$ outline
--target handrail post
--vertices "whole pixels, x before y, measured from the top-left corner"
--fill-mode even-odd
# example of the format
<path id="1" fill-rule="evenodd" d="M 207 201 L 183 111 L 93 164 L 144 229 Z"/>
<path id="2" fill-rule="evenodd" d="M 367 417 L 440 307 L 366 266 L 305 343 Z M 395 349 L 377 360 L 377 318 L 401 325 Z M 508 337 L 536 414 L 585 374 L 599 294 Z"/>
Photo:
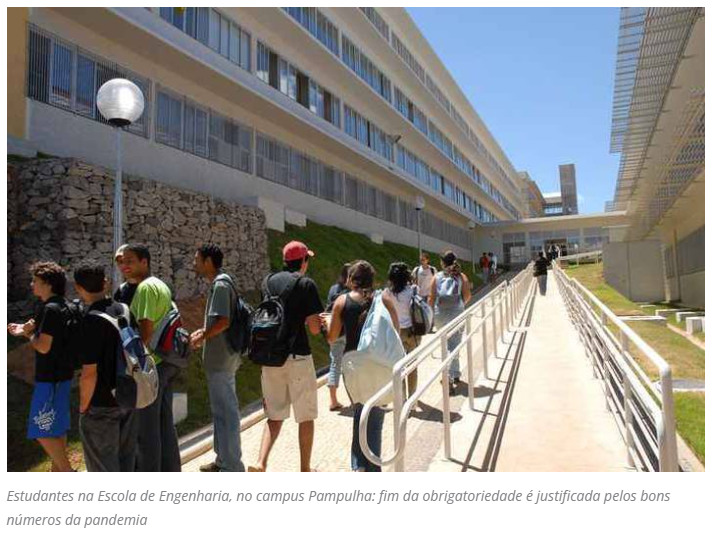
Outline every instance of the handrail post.
<path id="1" fill-rule="evenodd" d="M 450 426 L 450 405 L 449 382 L 449 370 L 448 366 L 445 366 L 442 372 L 442 378 L 441 378 L 443 394 L 443 413 L 444 435 L 444 446 L 445 458 L 449 460 L 452 458 Z M 441 359 L 444 360 L 448 357 L 447 335 L 443 335 L 441 339 Z"/>
<path id="2" fill-rule="evenodd" d="M 488 364 L 488 355 L 487 328 L 487 322 L 483 318 L 481 327 L 482 335 L 482 345 L 483 367 L 483 372 L 486 379 L 489 379 Z M 484 317 L 484 311 L 483 314 Z"/>
<path id="3" fill-rule="evenodd" d="M 499 306 L 500 332 L 500 338 L 503 343 L 504 341 L 504 335 L 506 326 L 505 322 L 504 309 L 505 305 L 504 291 L 500 295 L 500 299 L 498 304 Z"/>
<path id="4" fill-rule="evenodd" d="M 659 468 L 661 472 L 677 472 L 679 469 L 677 447 L 677 438 L 674 408 L 674 403 L 671 372 L 669 367 L 660 373 L 660 381 L 662 401 L 661 420 L 658 424 L 657 430 L 659 450 Z"/>
<path id="5" fill-rule="evenodd" d="M 400 434 L 400 421 L 404 399 L 403 390 L 404 378 L 403 380 L 404 373 L 403 372 L 404 368 L 400 368 L 393 377 L 393 421 L 394 429 L 393 433 L 394 449 L 394 453 L 397 453 L 401 445 L 404 449 L 405 438 L 406 440 L 405 429 L 403 434 Z M 394 472 L 403 472 L 405 460 L 405 449 L 395 461 L 394 466 Z M 404 426 L 407 427 L 407 420 Z"/>
<path id="6" fill-rule="evenodd" d="M 498 359 L 498 354 L 497 323 L 497 317 L 496 319 L 497 310 L 493 307 L 491 314 L 492 319 L 493 335 L 493 349 L 494 357 Z"/>
<path id="7" fill-rule="evenodd" d="M 475 410 L 474 403 L 474 371 L 473 352 L 474 352 L 472 344 L 473 344 L 472 332 L 473 330 L 472 323 L 475 315 L 471 314 L 466 318 L 466 324 L 467 352 L 468 394 L 469 406 L 471 410 Z"/>

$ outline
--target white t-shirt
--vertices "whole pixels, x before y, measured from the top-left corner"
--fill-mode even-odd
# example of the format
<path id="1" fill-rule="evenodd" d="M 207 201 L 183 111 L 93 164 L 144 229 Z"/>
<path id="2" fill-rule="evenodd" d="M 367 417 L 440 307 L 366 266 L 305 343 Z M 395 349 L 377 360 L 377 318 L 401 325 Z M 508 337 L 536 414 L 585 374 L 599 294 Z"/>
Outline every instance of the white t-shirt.
<path id="1" fill-rule="evenodd" d="M 387 290 L 390 296 L 393 298 L 399 321 L 399 328 L 403 329 L 412 327 L 411 307 L 411 301 L 413 293 L 413 286 L 408 285 L 400 293 L 396 294 L 389 288 Z"/>
<path id="2" fill-rule="evenodd" d="M 413 278 L 418 288 L 418 293 L 421 297 L 426 298 L 430 295 L 430 289 L 432 280 L 437 272 L 435 268 L 430 265 L 426 268 L 420 265 L 413 270 Z"/>

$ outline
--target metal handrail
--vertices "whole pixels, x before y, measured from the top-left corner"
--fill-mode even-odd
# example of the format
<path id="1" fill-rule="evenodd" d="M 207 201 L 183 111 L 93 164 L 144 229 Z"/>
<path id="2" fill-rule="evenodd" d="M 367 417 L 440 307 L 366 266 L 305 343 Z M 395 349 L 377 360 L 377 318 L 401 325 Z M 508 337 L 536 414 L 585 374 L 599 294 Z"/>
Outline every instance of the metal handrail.
<path id="1" fill-rule="evenodd" d="M 555 263 L 554 273 L 561 286 L 564 299 L 594 367 L 594 373 L 602 378 L 607 408 L 613 412 L 624 437 L 629 465 L 644 469 L 669 472 L 679 470 L 676 437 L 672 375 L 670 365 L 632 329 L 577 280 L 571 278 Z M 631 355 L 632 345 L 655 366 L 659 375 L 659 392 Z M 610 326 L 614 326 L 618 330 L 616 335 Z"/>
<path id="2" fill-rule="evenodd" d="M 465 348 L 467 353 L 468 382 L 468 400 L 470 409 L 474 410 L 474 355 L 473 338 L 481 331 L 483 367 L 484 376 L 488 376 L 487 361 L 491 353 L 497 354 L 497 335 L 504 339 L 505 329 L 509 329 L 534 287 L 533 264 L 529 265 L 511 280 L 502 283 L 439 330 L 436 334 L 395 364 L 392 373 L 392 380 L 364 403 L 359 423 L 359 440 L 362 451 L 370 462 L 382 466 L 394 465 L 394 471 L 403 471 L 408 416 L 412 408 L 428 388 L 441 376 L 443 392 L 443 411 L 445 454 L 447 458 L 451 459 L 450 416 L 450 404 L 448 370 L 451 362 Z M 373 453 L 368 444 L 367 437 L 368 420 L 371 412 L 392 391 L 393 398 L 394 449 L 390 456 L 380 457 Z M 441 362 L 433 373 L 423 381 L 412 395 L 404 402 L 403 388 L 408 374 L 435 352 L 440 352 Z M 463 339 L 454 350 L 448 353 L 447 344 L 449 338 L 465 327 Z M 488 350 L 488 321 L 492 326 L 493 338 L 492 351 Z"/>

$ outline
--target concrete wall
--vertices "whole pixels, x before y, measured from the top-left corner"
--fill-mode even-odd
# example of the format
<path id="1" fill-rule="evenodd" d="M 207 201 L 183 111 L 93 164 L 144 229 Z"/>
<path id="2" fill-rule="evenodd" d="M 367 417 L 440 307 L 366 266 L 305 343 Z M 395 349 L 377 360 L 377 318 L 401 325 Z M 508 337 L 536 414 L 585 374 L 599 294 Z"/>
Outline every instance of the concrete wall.
<path id="1" fill-rule="evenodd" d="M 27 37 L 26 37 L 29 8 L 25 7 L 8 7 L 7 12 L 7 70 L 9 74 L 7 78 L 7 135 L 21 139 L 25 138 L 26 114 L 25 87 L 27 58 Z"/>
<path id="2" fill-rule="evenodd" d="M 705 271 L 680 276 L 681 297 L 680 300 L 683 305 L 691 307 L 705 309 Z"/>
<path id="3" fill-rule="evenodd" d="M 639 241 L 631 242 L 610 243 L 603 246 L 603 255 L 604 277 L 608 284 L 632 301 L 645 302 L 661 301 L 665 298 L 661 249 L 659 241 Z"/>

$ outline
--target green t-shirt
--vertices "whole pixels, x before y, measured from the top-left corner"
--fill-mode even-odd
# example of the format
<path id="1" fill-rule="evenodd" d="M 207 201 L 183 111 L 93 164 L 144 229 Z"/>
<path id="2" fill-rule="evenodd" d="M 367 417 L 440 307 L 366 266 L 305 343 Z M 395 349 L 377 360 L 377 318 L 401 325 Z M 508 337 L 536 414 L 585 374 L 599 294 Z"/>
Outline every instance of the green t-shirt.
<path id="1" fill-rule="evenodd" d="M 155 330 L 155 328 L 169 311 L 172 305 L 172 298 L 170 290 L 166 284 L 158 278 L 151 276 L 142 281 L 138 286 L 131 304 L 130 309 L 137 322 L 144 320 L 150 320 Z M 156 363 L 160 363 L 160 357 L 152 353 Z"/>

